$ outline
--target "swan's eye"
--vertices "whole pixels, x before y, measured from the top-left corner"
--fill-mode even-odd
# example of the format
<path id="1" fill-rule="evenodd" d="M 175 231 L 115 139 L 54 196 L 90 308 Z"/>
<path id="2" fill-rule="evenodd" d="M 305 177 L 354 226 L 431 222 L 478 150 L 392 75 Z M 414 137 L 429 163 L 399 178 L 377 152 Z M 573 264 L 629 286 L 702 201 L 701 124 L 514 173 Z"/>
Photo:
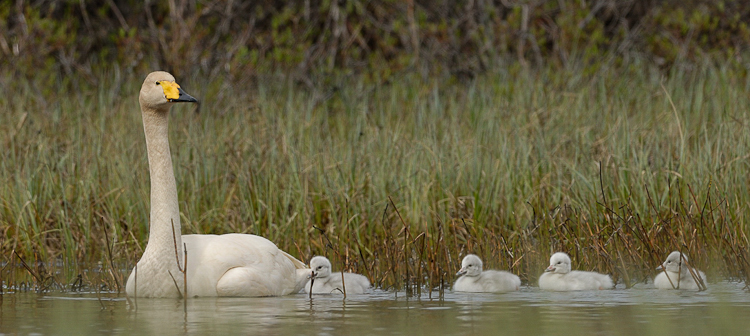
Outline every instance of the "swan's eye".
<path id="1" fill-rule="evenodd" d="M 160 82 L 158 81 L 155 82 L 156 85 L 160 85 Z"/>
<path id="2" fill-rule="evenodd" d="M 319 270 L 323 268 L 322 266 L 318 266 L 317 269 L 319 269 Z"/>
<path id="3" fill-rule="evenodd" d="M 558 265 L 562 263 L 563 262 L 557 262 Z"/>

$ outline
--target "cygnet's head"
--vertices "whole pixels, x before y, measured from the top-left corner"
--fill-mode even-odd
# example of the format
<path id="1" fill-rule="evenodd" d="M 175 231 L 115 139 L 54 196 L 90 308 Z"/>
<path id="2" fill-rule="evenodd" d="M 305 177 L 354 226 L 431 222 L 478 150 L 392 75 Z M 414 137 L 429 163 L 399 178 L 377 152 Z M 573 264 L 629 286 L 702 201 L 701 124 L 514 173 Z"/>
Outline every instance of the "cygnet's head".
<path id="1" fill-rule="evenodd" d="M 312 270 L 312 274 L 313 274 L 315 278 L 324 278 L 330 276 L 331 272 L 331 264 L 329 260 L 325 257 L 321 256 L 314 256 L 310 261 L 310 266 Z"/>
<path id="2" fill-rule="evenodd" d="M 658 266 L 656 270 L 663 270 L 665 269 L 670 272 L 677 273 L 683 272 L 688 272 L 687 267 L 682 263 L 681 256 L 686 263 L 688 259 L 686 255 L 682 254 L 678 251 L 672 251 L 662 265 Z"/>
<path id="3" fill-rule="evenodd" d="M 199 102 L 195 98 L 184 92 L 176 82 L 174 77 L 170 73 L 162 71 L 154 71 L 147 76 L 140 91 L 139 100 L 142 108 L 160 111 L 167 111 L 174 103 L 183 102 Z"/>
<path id="4" fill-rule="evenodd" d="M 561 274 L 569 273 L 571 269 L 571 259 L 566 253 L 562 252 L 557 252 L 552 255 L 550 259 L 550 264 L 544 272 L 549 272 Z"/>
<path id="5" fill-rule="evenodd" d="M 469 254 L 463 258 L 462 263 L 462 268 L 457 272 L 457 276 L 463 275 L 470 276 L 479 276 L 482 272 L 483 268 L 483 264 L 481 260 L 478 256 L 473 254 Z"/>

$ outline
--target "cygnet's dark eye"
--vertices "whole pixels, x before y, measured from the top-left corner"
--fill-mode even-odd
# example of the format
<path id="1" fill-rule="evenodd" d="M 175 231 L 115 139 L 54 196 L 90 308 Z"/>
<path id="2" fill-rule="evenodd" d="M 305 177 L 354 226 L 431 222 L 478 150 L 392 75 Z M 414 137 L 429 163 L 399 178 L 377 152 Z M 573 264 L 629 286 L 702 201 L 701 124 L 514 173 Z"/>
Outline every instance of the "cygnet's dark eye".
<path id="1" fill-rule="evenodd" d="M 318 266 L 317 269 L 321 269 L 324 267 L 322 266 Z"/>
<path id="2" fill-rule="evenodd" d="M 557 262 L 557 264 L 561 264 L 563 262 L 558 261 L 560 262 Z"/>

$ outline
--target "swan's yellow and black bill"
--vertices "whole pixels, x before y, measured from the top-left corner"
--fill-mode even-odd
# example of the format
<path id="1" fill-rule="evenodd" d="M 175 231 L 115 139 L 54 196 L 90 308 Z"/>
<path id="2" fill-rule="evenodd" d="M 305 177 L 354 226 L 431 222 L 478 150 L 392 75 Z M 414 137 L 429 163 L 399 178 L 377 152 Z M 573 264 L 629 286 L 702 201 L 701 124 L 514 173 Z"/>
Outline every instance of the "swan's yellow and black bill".
<path id="1" fill-rule="evenodd" d="M 173 102 L 193 102 L 198 103 L 198 100 L 185 92 L 181 88 L 178 83 L 167 81 L 160 81 L 156 83 L 161 86 L 164 92 L 165 97 L 168 101 Z"/>
<path id="2" fill-rule="evenodd" d="M 172 102 L 191 102 L 198 103 L 198 100 L 185 92 L 180 88 L 178 88 L 178 97 L 174 99 L 170 98 L 169 100 Z"/>

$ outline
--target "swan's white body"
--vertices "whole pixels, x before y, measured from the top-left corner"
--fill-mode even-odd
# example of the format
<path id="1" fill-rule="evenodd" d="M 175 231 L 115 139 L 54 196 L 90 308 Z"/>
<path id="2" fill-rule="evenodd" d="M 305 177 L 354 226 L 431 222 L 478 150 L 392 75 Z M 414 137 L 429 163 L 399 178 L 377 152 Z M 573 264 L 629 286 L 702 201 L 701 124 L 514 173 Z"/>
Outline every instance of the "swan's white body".
<path id="1" fill-rule="evenodd" d="M 662 271 L 654 278 L 654 286 L 658 289 L 673 289 L 696 290 L 700 290 L 701 289 L 698 283 L 689 270 L 687 265 L 681 261 L 680 252 L 675 251 L 670 254 L 662 265 L 656 269 Z M 702 281 L 705 286 L 706 283 L 706 277 L 703 272 L 694 268 L 693 271 Z M 687 256 L 683 255 L 682 256 L 687 262 Z"/>
<path id="2" fill-rule="evenodd" d="M 613 282 L 609 275 L 585 271 L 571 271 L 571 261 L 568 255 L 562 252 L 559 252 L 552 255 L 550 261 L 550 265 L 539 278 L 539 287 L 544 290 L 563 291 L 592 290 L 610 289 L 614 287 Z"/>
<path id="3" fill-rule="evenodd" d="M 139 99 L 141 107 L 147 146 L 151 181 L 151 203 L 149 240 L 143 255 L 129 276 L 126 286 L 128 296 L 149 297 L 178 297 L 184 293 L 183 276 L 178 267 L 184 264 L 183 243 L 187 252 L 187 296 L 276 296 L 299 292 L 304 283 L 301 279 L 307 272 L 303 263 L 279 249 L 271 241 L 259 236 L 244 234 L 206 235 L 180 235 L 181 229 L 176 186 L 168 142 L 168 119 L 170 107 L 177 102 L 195 102 L 196 100 L 182 91 L 169 73 L 158 71 L 148 75 L 142 86 Z"/>
<path id="4" fill-rule="evenodd" d="M 315 275 L 314 281 L 308 281 L 305 286 L 306 293 L 321 294 L 343 293 L 344 286 L 347 294 L 363 294 L 370 286 L 369 280 L 363 275 L 352 273 L 343 273 L 343 282 L 341 272 L 331 272 L 331 263 L 327 258 L 320 256 L 316 256 L 311 259 L 310 264 L 312 271 Z"/>
<path id="5" fill-rule="evenodd" d="M 514 274 L 504 271 L 488 270 L 483 272 L 483 264 L 480 258 L 473 254 L 468 254 L 462 261 L 462 267 L 457 274 L 462 276 L 454 283 L 453 291 L 464 292 L 506 292 L 519 290 L 521 283 L 520 278 Z"/>

